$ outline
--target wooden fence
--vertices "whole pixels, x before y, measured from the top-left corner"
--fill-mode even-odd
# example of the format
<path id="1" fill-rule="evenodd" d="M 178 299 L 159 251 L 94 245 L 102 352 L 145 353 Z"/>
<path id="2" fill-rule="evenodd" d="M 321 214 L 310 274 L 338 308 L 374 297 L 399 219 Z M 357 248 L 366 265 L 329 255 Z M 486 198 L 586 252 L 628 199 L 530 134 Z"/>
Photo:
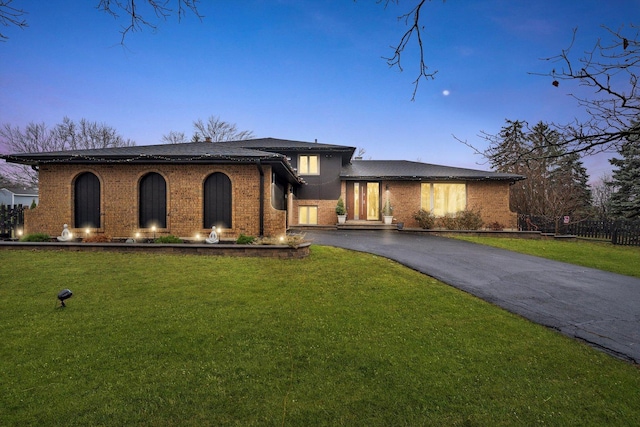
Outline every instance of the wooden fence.
<path id="1" fill-rule="evenodd" d="M 8 206 L 0 205 L 0 239 L 5 239 L 17 237 L 17 231 L 23 227 L 24 221 L 24 210 L 29 209 L 20 205 Z"/>
<path id="2" fill-rule="evenodd" d="M 548 218 L 524 215 L 520 215 L 518 220 L 519 230 L 535 231 L 539 231 L 543 233 L 556 233 L 556 223 L 559 234 L 568 234 L 588 238 L 607 240 L 616 245 L 623 245 L 640 246 L 640 221 L 620 220 L 583 220 L 564 224 L 563 218 L 558 218 L 557 222 Z"/>

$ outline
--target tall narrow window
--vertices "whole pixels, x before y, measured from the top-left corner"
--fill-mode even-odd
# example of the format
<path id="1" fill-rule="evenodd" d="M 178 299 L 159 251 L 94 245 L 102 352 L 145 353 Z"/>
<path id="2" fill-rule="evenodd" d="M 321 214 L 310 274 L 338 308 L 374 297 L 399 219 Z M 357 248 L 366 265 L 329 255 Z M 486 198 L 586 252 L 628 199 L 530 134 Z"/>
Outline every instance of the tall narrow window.
<path id="1" fill-rule="evenodd" d="M 93 173 L 87 172 L 78 176 L 75 182 L 74 189 L 74 226 L 77 228 L 100 228 L 100 181 Z"/>
<path id="2" fill-rule="evenodd" d="M 154 226 L 158 228 L 166 228 L 166 183 L 164 179 L 160 174 L 152 172 L 144 176 L 141 180 L 139 186 L 139 226 L 142 228 L 150 228 Z"/>
<path id="3" fill-rule="evenodd" d="M 298 165 L 298 172 L 302 175 L 319 175 L 319 157 L 316 155 L 300 155 Z"/>
<path id="4" fill-rule="evenodd" d="M 231 182 L 228 176 L 222 173 L 217 172 L 212 174 L 205 180 L 204 187 L 204 205 L 203 228 L 210 228 L 214 226 L 219 227 L 228 228 L 232 228 L 232 201 Z"/>

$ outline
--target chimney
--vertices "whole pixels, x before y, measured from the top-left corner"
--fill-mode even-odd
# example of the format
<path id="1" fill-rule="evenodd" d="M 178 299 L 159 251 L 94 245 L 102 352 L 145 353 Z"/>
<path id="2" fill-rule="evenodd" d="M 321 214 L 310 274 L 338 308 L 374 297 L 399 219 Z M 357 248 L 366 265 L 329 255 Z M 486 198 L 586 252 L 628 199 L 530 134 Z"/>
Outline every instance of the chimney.
<path id="1" fill-rule="evenodd" d="M 211 143 L 212 141 L 211 137 L 210 136 L 206 136 L 208 137 L 205 137 L 205 142 Z"/>

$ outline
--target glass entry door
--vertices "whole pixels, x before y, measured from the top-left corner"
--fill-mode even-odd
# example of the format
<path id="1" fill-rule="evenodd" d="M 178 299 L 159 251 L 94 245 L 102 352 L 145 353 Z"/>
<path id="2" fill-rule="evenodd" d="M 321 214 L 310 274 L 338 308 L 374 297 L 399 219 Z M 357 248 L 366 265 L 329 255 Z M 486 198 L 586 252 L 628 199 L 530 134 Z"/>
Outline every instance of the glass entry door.
<path id="1" fill-rule="evenodd" d="M 361 181 L 359 182 L 348 182 L 346 187 L 347 201 L 348 219 L 353 220 L 380 220 L 380 182 L 371 182 Z"/>
<path id="2" fill-rule="evenodd" d="M 379 182 L 366 182 L 366 220 L 379 220 Z"/>

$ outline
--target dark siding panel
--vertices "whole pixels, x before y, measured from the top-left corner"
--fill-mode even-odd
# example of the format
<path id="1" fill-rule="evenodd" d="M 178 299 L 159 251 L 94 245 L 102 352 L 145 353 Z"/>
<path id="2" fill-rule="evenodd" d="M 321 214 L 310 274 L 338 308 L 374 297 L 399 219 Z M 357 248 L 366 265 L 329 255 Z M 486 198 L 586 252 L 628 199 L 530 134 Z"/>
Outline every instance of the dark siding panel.
<path id="1" fill-rule="evenodd" d="M 315 199 L 326 200 L 336 200 L 340 197 L 341 183 L 340 174 L 342 166 L 341 156 L 333 153 L 313 153 L 319 155 L 320 167 L 320 175 L 303 175 L 302 178 L 308 183 L 299 188 L 296 195 L 300 199 L 317 200 Z M 304 155 L 309 153 L 300 153 Z"/>
<path id="2" fill-rule="evenodd" d="M 204 205 L 203 228 L 211 228 L 213 225 L 225 228 L 232 228 L 232 214 L 231 210 L 232 206 L 231 182 L 227 175 L 218 172 L 211 175 L 205 180 L 204 187 Z"/>
<path id="3" fill-rule="evenodd" d="M 74 191 L 75 198 L 74 203 L 75 228 L 100 228 L 100 183 L 98 178 L 92 173 L 87 172 L 82 174 L 76 179 Z"/>
<path id="4" fill-rule="evenodd" d="M 139 199 L 139 226 L 142 228 L 150 228 L 154 225 L 159 228 L 166 228 L 166 183 L 163 177 L 157 173 L 149 173 L 140 180 Z"/>

